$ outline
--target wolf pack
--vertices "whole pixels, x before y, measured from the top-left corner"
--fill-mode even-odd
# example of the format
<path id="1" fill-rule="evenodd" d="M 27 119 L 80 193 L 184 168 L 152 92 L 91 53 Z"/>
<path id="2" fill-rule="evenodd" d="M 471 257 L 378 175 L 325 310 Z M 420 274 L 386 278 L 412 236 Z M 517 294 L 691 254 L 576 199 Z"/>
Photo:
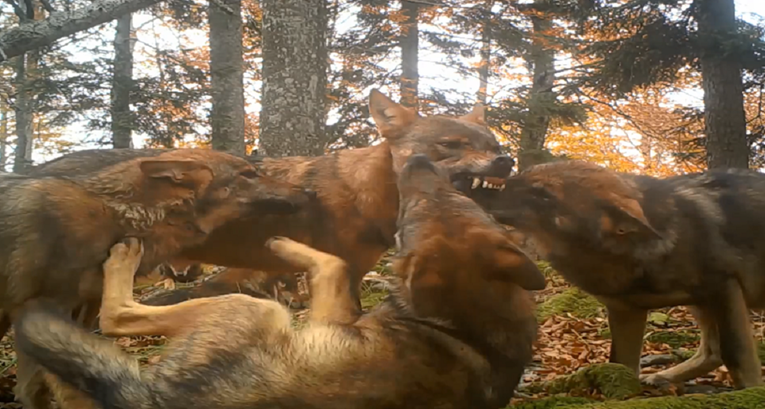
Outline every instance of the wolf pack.
<path id="1" fill-rule="evenodd" d="M 610 359 L 639 373 L 647 313 L 658 308 L 688 305 L 701 331 L 701 345 L 693 357 L 666 370 L 640 377 L 647 384 L 666 386 L 692 380 L 725 364 L 737 389 L 763 385 L 762 372 L 749 311 L 765 307 L 765 175 L 751 170 L 721 169 L 664 178 L 619 173 L 591 163 L 563 160 L 533 166 L 519 173 L 486 124 L 482 105 L 462 116 L 422 116 L 373 89 L 368 108 L 379 131 L 381 144 L 314 157 L 242 157 L 207 149 L 126 149 L 78 151 L 37 166 L 24 175 L 0 173 L 0 336 L 12 331 L 18 366 L 15 394 L 26 409 L 62 409 L 455 408 L 505 408 L 532 358 L 537 329 L 532 292 L 545 289 L 546 279 L 518 241 L 519 234 L 533 242 L 536 249 L 565 279 L 605 304 L 612 337 Z M 134 279 L 178 257 L 199 262 L 268 272 L 269 277 L 306 271 L 311 301 L 305 325 L 296 328 L 289 309 L 273 299 L 239 293 L 205 296 L 148 306 L 133 300 Z M 360 297 L 361 281 L 390 247 L 395 247 L 388 296 L 377 306 L 362 312 Z M 159 362 L 144 369 L 108 337 L 165 335 L 169 343 Z"/>

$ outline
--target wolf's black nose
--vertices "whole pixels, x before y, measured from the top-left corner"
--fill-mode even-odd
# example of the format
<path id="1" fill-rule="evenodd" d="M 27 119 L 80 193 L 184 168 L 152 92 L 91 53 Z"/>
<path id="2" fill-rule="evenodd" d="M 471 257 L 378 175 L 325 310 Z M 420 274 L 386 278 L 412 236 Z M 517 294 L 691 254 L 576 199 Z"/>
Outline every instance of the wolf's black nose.
<path id="1" fill-rule="evenodd" d="M 515 165 L 515 161 L 511 156 L 505 155 L 501 155 L 503 156 L 497 156 L 493 161 L 495 164 L 505 166 L 512 167 Z"/>

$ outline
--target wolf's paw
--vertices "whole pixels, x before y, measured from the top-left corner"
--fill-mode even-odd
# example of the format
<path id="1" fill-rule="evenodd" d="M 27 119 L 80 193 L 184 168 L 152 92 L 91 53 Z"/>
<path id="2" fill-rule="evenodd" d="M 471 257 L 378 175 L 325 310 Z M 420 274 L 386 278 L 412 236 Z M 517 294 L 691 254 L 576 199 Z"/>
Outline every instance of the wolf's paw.
<path id="1" fill-rule="evenodd" d="M 166 290 L 171 291 L 176 289 L 176 284 L 174 279 L 169 277 L 166 278 L 154 284 L 154 286 L 159 287 L 161 287 Z"/>
<path id="2" fill-rule="evenodd" d="M 136 272 L 141 262 L 144 250 L 141 241 L 135 238 L 127 238 L 111 247 L 109 258 L 103 263 L 104 272 L 107 273 L 117 270 L 128 271 L 132 274 Z"/>
<path id="3" fill-rule="evenodd" d="M 672 384 L 669 380 L 665 378 L 659 373 L 655 373 L 653 374 L 648 374 L 640 375 L 639 379 L 643 385 L 651 386 L 660 390 L 667 390 L 671 388 Z"/>

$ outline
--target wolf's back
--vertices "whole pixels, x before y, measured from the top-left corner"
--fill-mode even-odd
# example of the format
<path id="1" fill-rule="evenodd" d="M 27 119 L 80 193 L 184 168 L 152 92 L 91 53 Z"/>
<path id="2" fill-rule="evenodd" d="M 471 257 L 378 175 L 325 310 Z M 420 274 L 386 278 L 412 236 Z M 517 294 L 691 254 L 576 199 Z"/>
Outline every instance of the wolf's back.
<path id="1" fill-rule="evenodd" d="M 49 306 L 41 304 L 27 308 L 14 323 L 16 347 L 23 353 L 31 357 L 40 365 L 55 375 L 62 381 L 84 392 L 106 409 L 146 409 L 160 406 L 155 404 L 150 386 L 142 381 L 137 361 L 128 356 L 112 343 L 86 332 Z"/>

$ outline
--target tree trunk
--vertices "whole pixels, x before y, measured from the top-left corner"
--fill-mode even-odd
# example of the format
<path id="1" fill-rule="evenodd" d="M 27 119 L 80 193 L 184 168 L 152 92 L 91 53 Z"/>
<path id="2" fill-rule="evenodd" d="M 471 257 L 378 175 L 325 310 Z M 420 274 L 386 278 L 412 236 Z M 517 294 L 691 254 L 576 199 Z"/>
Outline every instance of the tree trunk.
<path id="1" fill-rule="evenodd" d="M 114 43 L 115 56 L 114 57 L 112 90 L 111 99 L 111 126 L 114 148 L 133 148 L 131 133 L 133 124 L 130 108 L 130 95 L 132 87 L 133 53 L 133 43 L 131 34 L 132 26 L 131 14 L 126 14 L 117 19 L 116 31 Z"/>
<path id="2" fill-rule="evenodd" d="M 20 25 L 12 29 L 0 33 L 0 62 L 20 55 L 26 52 L 52 43 L 61 38 L 112 20 L 124 14 L 134 12 L 160 2 L 160 0 L 95 0 L 88 6 L 69 11 L 53 12 L 47 19 Z"/>
<path id="3" fill-rule="evenodd" d="M 493 0 L 487 0 L 484 13 L 481 30 L 481 41 L 482 45 L 480 50 L 481 62 L 478 69 L 479 83 L 479 89 L 477 93 L 477 102 L 485 105 L 487 102 L 487 93 L 490 69 L 491 65 L 491 23 Z"/>
<path id="4" fill-rule="evenodd" d="M 260 122 L 260 146 L 265 154 L 272 156 L 299 155 L 322 155 L 327 144 L 326 127 L 327 60 L 328 56 L 326 41 L 328 26 L 326 0 L 262 0 L 261 5 L 263 13 L 263 92 Z"/>
<path id="5" fill-rule="evenodd" d="M 210 0 L 209 14 L 210 28 L 210 38 L 212 105 L 211 121 L 212 133 L 212 145 L 213 149 L 224 151 L 237 155 L 245 155 L 244 126 L 245 120 L 243 86 L 243 63 L 241 0 Z"/>
<path id="6" fill-rule="evenodd" d="M 6 159 L 6 154 L 8 134 L 8 108 L 4 100 L 0 98 L 0 172 L 5 171 Z"/>
<path id="7" fill-rule="evenodd" d="M 726 44 L 736 33 L 736 25 L 734 0 L 701 0 L 697 2 L 698 8 L 697 18 L 699 34 L 705 47 L 700 60 L 704 94 L 707 161 L 708 168 L 749 168 L 749 147 L 746 134 L 746 122 L 743 101 L 743 89 L 741 71 L 741 66 L 737 59 L 729 54 Z"/>
<path id="8" fill-rule="evenodd" d="M 33 114 L 31 110 L 30 93 L 27 76 L 27 57 L 31 63 L 34 57 L 29 54 L 22 54 L 16 58 L 15 71 L 16 69 L 15 84 L 15 116 L 16 134 L 17 136 L 13 171 L 17 173 L 25 173 L 26 169 L 31 165 L 31 157 L 33 145 Z"/>
<path id="9" fill-rule="evenodd" d="M 552 26 L 551 21 L 546 16 L 536 13 L 532 15 L 533 36 L 530 54 L 528 58 L 529 65 L 533 66 L 533 81 L 528 103 L 528 110 L 520 140 L 520 148 L 518 164 L 519 170 L 523 170 L 531 166 L 545 161 L 547 156 L 544 150 L 545 139 L 550 123 L 550 108 L 556 99 L 553 89 L 555 79 L 554 62 L 555 51 L 549 48 L 544 35 L 548 34 Z M 539 0 L 535 3 L 543 3 L 550 0 Z"/>
<path id="10" fill-rule="evenodd" d="M 401 104 L 405 106 L 418 110 L 418 84 L 419 80 L 418 67 L 419 33 L 418 21 L 420 4 L 404 0 L 402 3 L 402 12 L 405 19 L 402 23 L 401 28 L 401 36 L 400 40 L 402 71 L 400 82 Z"/>

